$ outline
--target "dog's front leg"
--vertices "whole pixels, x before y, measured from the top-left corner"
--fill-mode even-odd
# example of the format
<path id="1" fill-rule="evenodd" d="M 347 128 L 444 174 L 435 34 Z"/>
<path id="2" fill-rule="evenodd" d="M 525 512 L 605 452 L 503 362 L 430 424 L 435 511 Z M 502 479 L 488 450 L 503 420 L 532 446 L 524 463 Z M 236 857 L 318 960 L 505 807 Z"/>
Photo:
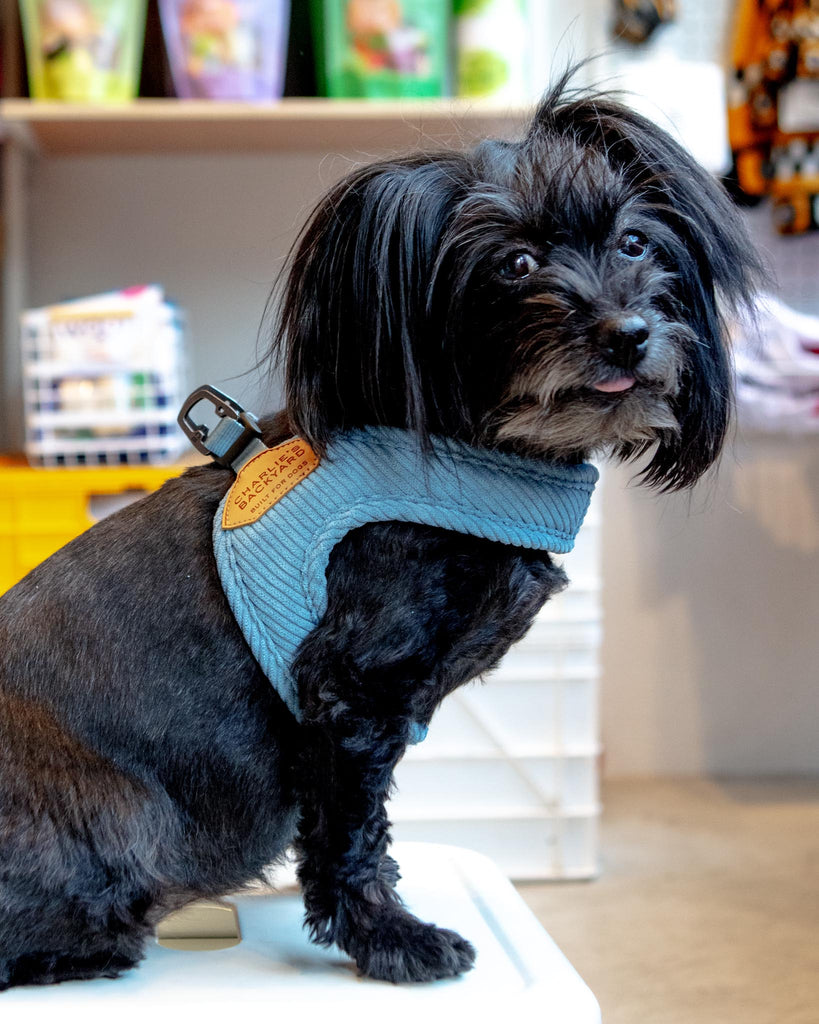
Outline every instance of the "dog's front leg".
<path id="1" fill-rule="evenodd" d="M 395 894 L 396 864 L 386 855 L 389 839 L 385 805 L 394 769 L 418 726 L 429 722 L 437 705 L 454 689 L 492 666 L 526 630 L 548 594 L 565 586 L 565 575 L 536 553 L 524 554 L 484 541 L 414 524 L 380 523 L 350 532 L 334 549 L 327 572 L 327 612 L 303 644 L 293 666 L 303 720 L 301 730 L 303 756 L 297 778 L 301 811 L 299 850 L 308 924 L 316 941 L 339 944 L 370 976 L 395 981 L 420 981 L 457 975 L 473 966 L 474 950 L 461 936 L 412 918 Z"/>
<path id="2" fill-rule="evenodd" d="M 303 887 L 307 923 L 315 940 L 323 944 L 336 943 L 353 958 L 362 972 L 372 977 L 396 982 L 427 981 L 456 975 L 470 968 L 475 958 L 471 945 L 455 933 L 418 920 L 405 909 L 393 888 L 398 876 L 396 863 L 387 854 L 389 824 L 384 807 L 394 768 L 406 748 L 406 718 L 375 722 L 361 709 L 341 700 L 323 704 L 315 719 L 304 726 L 306 742 L 301 781 L 302 812 L 298 844 L 300 859 L 299 876 Z M 346 692 L 354 692 L 353 680 L 324 681 L 325 694 L 339 684 Z"/>

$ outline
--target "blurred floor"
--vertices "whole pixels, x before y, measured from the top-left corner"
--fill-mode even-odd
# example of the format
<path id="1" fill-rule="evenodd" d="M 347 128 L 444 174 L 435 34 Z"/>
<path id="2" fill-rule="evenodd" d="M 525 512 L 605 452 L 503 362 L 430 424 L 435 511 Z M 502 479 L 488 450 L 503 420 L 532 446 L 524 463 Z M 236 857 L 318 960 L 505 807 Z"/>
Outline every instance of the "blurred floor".
<path id="1" fill-rule="evenodd" d="M 520 892 L 599 999 L 605 1024 L 817 1024 L 819 1020 L 819 781 L 664 781 L 616 781 L 605 786 L 601 878 L 591 883 L 523 884 Z"/>

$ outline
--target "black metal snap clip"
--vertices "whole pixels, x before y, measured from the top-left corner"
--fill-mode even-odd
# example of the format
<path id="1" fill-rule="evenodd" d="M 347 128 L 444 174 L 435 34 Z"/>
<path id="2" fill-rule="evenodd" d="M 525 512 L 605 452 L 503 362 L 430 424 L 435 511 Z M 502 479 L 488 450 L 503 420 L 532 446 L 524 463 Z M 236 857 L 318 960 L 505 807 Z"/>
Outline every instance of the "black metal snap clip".
<path id="1" fill-rule="evenodd" d="M 217 463 L 228 468 L 255 439 L 261 438 L 261 429 L 256 417 L 242 408 L 236 401 L 210 385 L 203 385 L 192 392 L 184 402 L 177 418 L 180 427 L 198 451 L 215 459 Z M 202 402 L 207 402 L 214 410 L 218 419 L 216 426 L 210 427 L 193 419 L 192 411 Z"/>

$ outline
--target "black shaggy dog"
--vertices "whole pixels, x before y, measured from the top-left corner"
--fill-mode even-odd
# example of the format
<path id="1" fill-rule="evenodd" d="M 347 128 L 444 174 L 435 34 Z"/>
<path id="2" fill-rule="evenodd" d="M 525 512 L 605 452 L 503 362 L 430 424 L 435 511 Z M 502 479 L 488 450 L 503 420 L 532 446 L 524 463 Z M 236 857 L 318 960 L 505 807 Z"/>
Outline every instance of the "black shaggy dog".
<path id="1" fill-rule="evenodd" d="M 410 722 L 427 722 L 445 695 L 495 664 L 567 579 L 549 556 L 427 526 L 387 522 L 357 528 L 334 548 L 328 571 L 328 609 L 293 663 L 304 720 L 297 724 L 253 659 L 219 585 L 211 543 L 211 522 L 233 474 L 211 464 L 188 471 L 155 494 L 102 522 L 49 559 L 0 599 L 0 987 L 117 975 L 137 963 L 158 919 L 193 899 L 236 891 L 295 843 L 310 932 L 317 942 L 339 945 L 371 977 L 420 982 L 458 974 L 473 965 L 474 951 L 463 937 L 411 917 L 396 895 L 385 802 Z M 268 445 L 298 433 L 321 452 L 335 432 L 367 424 L 388 425 L 566 464 L 603 451 L 623 460 L 645 455 L 643 481 L 665 490 L 692 485 L 719 455 L 729 414 L 730 377 L 719 303 L 746 303 L 758 267 L 740 220 L 720 187 L 658 127 L 604 96 L 570 93 L 564 82 L 545 99 L 521 142 L 485 141 L 470 152 L 415 156 L 369 165 L 338 184 L 318 206 L 293 252 L 274 348 L 286 365 L 287 409 L 262 424 Z"/>

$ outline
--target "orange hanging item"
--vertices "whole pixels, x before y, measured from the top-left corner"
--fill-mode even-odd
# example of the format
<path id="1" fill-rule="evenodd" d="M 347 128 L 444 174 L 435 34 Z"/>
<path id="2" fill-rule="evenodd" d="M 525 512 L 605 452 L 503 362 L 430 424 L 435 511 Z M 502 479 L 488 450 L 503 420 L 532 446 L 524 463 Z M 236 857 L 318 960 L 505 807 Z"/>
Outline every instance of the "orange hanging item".
<path id="1" fill-rule="evenodd" d="M 748 195 L 773 197 L 775 224 L 782 234 L 796 234 L 819 228 L 819 0 L 738 0 L 731 53 L 732 77 L 728 92 L 728 130 L 739 188 Z"/>

